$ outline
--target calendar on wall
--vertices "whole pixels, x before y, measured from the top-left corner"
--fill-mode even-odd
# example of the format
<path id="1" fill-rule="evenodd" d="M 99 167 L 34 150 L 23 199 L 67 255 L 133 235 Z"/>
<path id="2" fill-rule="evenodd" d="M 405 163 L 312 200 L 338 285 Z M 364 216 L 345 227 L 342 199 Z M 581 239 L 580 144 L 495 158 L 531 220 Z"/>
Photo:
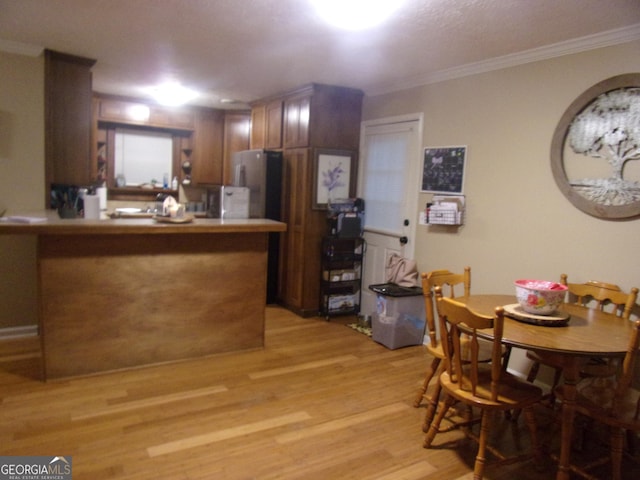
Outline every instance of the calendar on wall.
<path id="1" fill-rule="evenodd" d="M 429 147 L 425 148 L 422 176 L 422 192 L 442 193 L 453 194 L 462 194 L 464 181 L 466 156 L 467 146 L 450 146 L 448 147 Z"/>

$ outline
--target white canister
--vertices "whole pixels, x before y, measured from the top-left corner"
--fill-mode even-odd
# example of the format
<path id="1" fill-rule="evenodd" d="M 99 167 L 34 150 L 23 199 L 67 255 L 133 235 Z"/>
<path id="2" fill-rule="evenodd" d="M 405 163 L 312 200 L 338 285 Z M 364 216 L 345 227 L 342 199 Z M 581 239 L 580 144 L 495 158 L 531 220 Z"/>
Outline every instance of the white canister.
<path id="1" fill-rule="evenodd" d="M 107 209 L 107 188 L 105 187 L 98 187 L 96 190 L 97 195 L 99 198 L 100 210 L 102 211 L 106 211 Z"/>
<path id="2" fill-rule="evenodd" d="M 100 219 L 100 199 L 98 195 L 85 195 L 83 201 L 84 199 L 84 218 L 87 219 L 96 220 Z"/>

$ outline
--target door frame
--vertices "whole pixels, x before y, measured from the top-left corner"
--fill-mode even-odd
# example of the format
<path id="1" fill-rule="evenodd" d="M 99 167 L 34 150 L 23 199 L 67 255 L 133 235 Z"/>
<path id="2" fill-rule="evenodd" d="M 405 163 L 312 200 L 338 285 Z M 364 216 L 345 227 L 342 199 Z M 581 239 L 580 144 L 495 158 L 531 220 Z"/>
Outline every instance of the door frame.
<path id="1" fill-rule="evenodd" d="M 361 122 L 360 147 L 360 162 L 364 162 L 365 145 L 366 139 L 365 130 L 370 127 L 377 127 L 412 122 L 417 130 L 415 139 L 417 152 L 417 156 L 408 173 L 407 193 L 405 197 L 407 217 L 411 223 L 400 233 L 373 228 L 365 228 L 365 233 L 380 234 L 398 238 L 403 235 L 408 235 L 409 243 L 402 248 L 402 255 L 411 259 L 415 259 L 416 247 L 416 239 L 419 221 L 418 206 L 422 175 L 421 175 L 423 148 L 424 113 L 414 113 L 404 115 L 387 117 Z M 361 285 L 361 309 L 367 306 L 370 311 L 375 311 L 375 298 L 368 298 L 373 294 L 368 291 L 366 285 Z M 364 165 L 360 164 L 358 170 L 357 192 L 360 197 L 364 189 L 364 176 L 365 170 Z M 362 279 L 365 280 L 365 272 L 368 267 L 365 260 L 362 272 Z M 365 218 L 367 207 L 365 198 Z M 411 180 L 412 175 L 416 180 Z"/>

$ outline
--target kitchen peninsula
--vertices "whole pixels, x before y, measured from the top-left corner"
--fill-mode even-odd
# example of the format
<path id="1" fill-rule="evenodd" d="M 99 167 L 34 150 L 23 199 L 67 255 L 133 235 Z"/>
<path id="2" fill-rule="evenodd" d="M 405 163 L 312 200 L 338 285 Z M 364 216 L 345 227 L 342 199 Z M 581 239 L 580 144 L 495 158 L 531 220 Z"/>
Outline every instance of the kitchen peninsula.
<path id="1" fill-rule="evenodd" d="M 181 224 L 159 223 L 150 218 L 101 220 L 59 219 L 55 211 L 46 211 L 46 221 L 31 223 L 0 222 L 0 234 L 36 235 L 37 240 L 39 331 L 42 346 L 44 379 L 49 380 L 116 370 L 263 347 L 267 272 L 267 241 L 269 232 L 286 231 L 285 223 L 262 219 L 228 220 L 198 218 L 194 222 Z"/>

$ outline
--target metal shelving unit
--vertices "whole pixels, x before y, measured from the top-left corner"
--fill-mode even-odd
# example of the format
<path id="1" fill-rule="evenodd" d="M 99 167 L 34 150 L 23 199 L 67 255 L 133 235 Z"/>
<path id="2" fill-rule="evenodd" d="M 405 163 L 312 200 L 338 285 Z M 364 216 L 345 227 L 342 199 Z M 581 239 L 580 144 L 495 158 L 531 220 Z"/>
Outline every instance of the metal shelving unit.
<path id="1" fill-rule="evenodd" d="M 364 239 L 360 237 L 351 238 L 323 237 L 322 242 L 322 274 L 320 292 L 320 313 L 328 319 L 333 316 L 349 314 L 356 314 L 360 311 L 362 266 L 364 249 Z"/>

